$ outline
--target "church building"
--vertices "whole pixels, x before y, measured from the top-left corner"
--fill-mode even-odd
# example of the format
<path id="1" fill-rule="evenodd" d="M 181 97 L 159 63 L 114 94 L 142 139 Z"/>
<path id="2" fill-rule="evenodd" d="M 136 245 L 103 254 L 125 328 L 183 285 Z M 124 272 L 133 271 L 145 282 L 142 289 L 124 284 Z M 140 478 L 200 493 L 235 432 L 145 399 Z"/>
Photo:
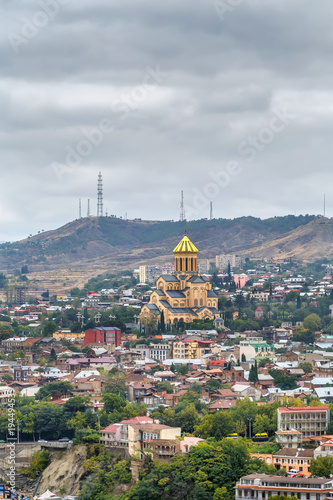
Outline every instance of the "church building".
<path id="1" fill-rule="evenodd" d="M 189 323 L 196 319 L 213 319 L 219 316 L 217 295 L 212 291 L 210 282 L 198 273 L 197 258 L 198 250 L 192 242 L 188 238 L 185 230 L 185 235 L 173 251 L 174 255 L 174 270 L 172 274 L 168 275 L 162 275 L 156 279 L 156 289 L 151 293 L 149 303 L 143 306 L 140 313 L 140 323 L 144 323 L 145 319 L 152 314 L 157 315 L 159 321 L 163 311 L 165 324 L 171 324 L 179 322 Z"/>

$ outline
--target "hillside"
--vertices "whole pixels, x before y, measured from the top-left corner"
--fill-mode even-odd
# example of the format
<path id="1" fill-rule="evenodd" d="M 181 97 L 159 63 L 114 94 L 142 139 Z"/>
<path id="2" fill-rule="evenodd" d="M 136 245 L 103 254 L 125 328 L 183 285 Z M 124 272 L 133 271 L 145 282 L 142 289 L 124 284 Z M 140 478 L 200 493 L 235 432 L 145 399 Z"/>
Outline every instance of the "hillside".
<path id="1" fill-rule="evenodd" d="M 25 263 L 29 264 L 32 269 L 49 269 L 64 265 L 79 266 L 85 262 L 100 258 L 109 258 L 116 263 L 136 262 L 142 259 L 149 259 L 164 255 L 170 257 L 173 248 L 187 229 L 191 238 L 199 248 L 201 257 L 210 257 L 218 253 L 229 251 L 233 252 L 261 245 L 267 242 L 314 220 L 313 216 L 289 216 L 263 220 L 251 217 L 245 217 L 232 220 L 222 219 L 192 221 L 188 222 L 127 220 L 102 217 L 88 217 L 71 222 L 56 230 L 44 232 L 27 239 L 11 244 L 0 245 L 0 268 L 13 269 Z"/>
<path id="2" fill-rule="evenodd" d="M 263 220 L 252 217 L 244 217 L 231 220 L 225 219 L 201 220 L 186 222 L 126 220 L 107 217 L 90 217 L 73 221 L 55 230 L 44 232 L 16 243 L 0 245 L 0 271 L 11 273 L 28 263 L 29 271 L 30 291 L 48 289 L 52 292 L 67 290 L 75 286 L 82 286 L 90 277 L 106 272 L 115 272 L 126 269 L 132 269 L 142 264 L 172 261 L 172 250 L 182 237 L 186 228 L 190 237 L 199 249 L 199 258 L 212 258 L 218 253 L 235 252 L 258 257 L 285 256 L 297 256 L 302 259 L 313 260 L 319 257 L 333 255 L 332 226 L 329 220 L 307 215 L 279 217 Z"/>
<path id="3" fill-rule="evenodd" d="M 272 257 L 284 259 L 292 257 L 307 261 L 313 261 L 325 258 L 333 258 L 333 219 L 319 218 L 299 227 L 288 233 L 251 249 L 252 250 L 246 252 L 246 255 L 254 257 L 255 256 L 268 259 Z"/>

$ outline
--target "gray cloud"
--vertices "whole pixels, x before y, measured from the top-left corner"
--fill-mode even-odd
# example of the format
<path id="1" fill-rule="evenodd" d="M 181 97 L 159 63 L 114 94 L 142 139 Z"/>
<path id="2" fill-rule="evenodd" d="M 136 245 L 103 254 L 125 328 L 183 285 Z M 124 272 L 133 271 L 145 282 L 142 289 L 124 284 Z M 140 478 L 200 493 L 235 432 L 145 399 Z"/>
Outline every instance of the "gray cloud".
<path id="1" fill-rule="evenodd" d="M 89 197 L 92 213 L 96 213 L 96 188 L 98 171 L 102 170 L 104 181 L 104 206 L 114 215 L 155 219 L 178 219 L 180 191 L 184 190 L 186 205 L 193 208 L 198 195 L 212 183 L 211 173 L 223 172 L 231 159 L 239 164 L 241 171 L 213 197 L 207 197 L 203 208 L 194 210 L 193 217 L 208 217 L 208 204 L 212 198 L 215 217 L 236 217 L 247 214 L 263 217 L 293 213 L 320 213 L 323 193 L 327 195 L 327 214 L 333 217 L 333 204 L 330 200 L 333 114 L 332 63 L 333 34 L 332 29 L 333 6 L 329 0 L 321 0 L 319 5 L 307 0 L 268 0 L 243 0 L 221 19 L 211 0 L 187 0 L 166 2 L 121 0 L 52 0 L 41 2 L 17 0 L 3 0 L 0 4 L 0 240 L 18 239 L 42 229 L 54 228 L 78 216 L 78 199 L 82 198 L 83 214 Z M 285 110 L 296 117 L 256 152 L 254 160 L 239 152 L 240 145 L 258 136 L 264 138 L 274 113 Z M 103 134 L 101 141 L 75 165 L 66 165 L 66 155 L 95 132 L 105 118 L 112 122 L 112 131 Z M 56 14 L 44 18 L 44 26 L 35 28 L 34 20 L 43 24 L 42 6 L 55 4 Z M 68 167 L 59 180 L 52 166 L 55 161 Z M 157 80 L 146 77 L 157 68 L 166 75 Z M 34 34 L 24 39 L 28 24 Z"/>

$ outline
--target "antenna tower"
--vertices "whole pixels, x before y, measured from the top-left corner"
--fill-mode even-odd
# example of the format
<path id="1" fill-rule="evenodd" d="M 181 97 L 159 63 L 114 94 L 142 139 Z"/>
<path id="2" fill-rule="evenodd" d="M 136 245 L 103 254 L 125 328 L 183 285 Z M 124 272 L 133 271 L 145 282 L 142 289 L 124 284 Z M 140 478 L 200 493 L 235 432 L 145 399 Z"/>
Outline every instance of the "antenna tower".
<path id="1" fill-rule="evenodd" d="M 99 173 L 98 178 L 97 195 L 98 193 L 97 212 L 97 217 L 103 216 L 103 186 L 102 175 L 100 171 Z"/>
<path id="2" fill-rule="evenodd" d="M 180 221 L 185 221 L 186 219 L 184 205 L 184 200 L 183 191 L 181 191 L 181 195 L 180 210 Z"/>
<path id="3" fill-rule="evenodd" d="M 214 203 L 210 202 L 210 220 L 214 219 L 213 218 L 213 204 Z"/>
<path id="4" fill-rule="evenodd" d="M 323 213 L 324 218 L 326 215 L 326 195 L 324 192 L 324 201 L 323 210 L 324 208 Z"/>
<path id="5" fill-rule="evenodd" d="M 81 197 L 79 200 L 79 219 L 83 218 L 82 217 L 81 208 Z"/>
<path id="6" fill-rule="evenodd" d="M 87 217 L 90 217 L 90 199 L 88 199 L 87 208 Z"/>

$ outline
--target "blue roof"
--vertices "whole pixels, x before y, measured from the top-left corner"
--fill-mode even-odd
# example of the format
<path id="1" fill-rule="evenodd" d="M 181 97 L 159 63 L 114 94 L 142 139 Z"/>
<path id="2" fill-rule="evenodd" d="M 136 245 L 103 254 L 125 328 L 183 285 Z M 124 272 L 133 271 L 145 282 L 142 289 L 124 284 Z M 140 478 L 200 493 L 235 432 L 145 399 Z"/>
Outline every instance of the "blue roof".
<path id="1" fill-rule="evenodd" d="M 166 290 L 166 295 L 167 293 L 170 297 L 175 298 L 185 298 L 185 296 L 181 291 L 175 290 L 168 290 L 167 292 Z"/>
<path id="2" fill-rule="evenodd" d="M 167 300 L 160 300 L 160 304 L 163 306 L 167 308 L 171 308 L 171 306 Z"/>
<path id="3" fill-rule="evenodd" d="M 154 304 L 148 303 L 150 304 L 146 304 L 149 309 L 152 310 L 159 310 L 156 304 Z"/>
<path id="4" fill-rule="evenodd" d="M 212 290 L 208 290 L 207 295 L 207 297 L 212 297 L 217 298 L 217 297 L 216 293 Z"/>
<path id="5" fill-rule="evenodd" d="M 193 315 L 196 316 L 196 314 L 194 310 L 190 308 L 170 308 L 170 312 L 175 313 L 188 313 Z"/>
<path id="6" fill-rule="evenodd" d="M 195 275 L 193 276 L 186 281 L 189 281 L 193 283 L 202 283 L 206 282 L 200 277 L 201 276 Z"/>
<path id="7" fill-rule="evenodd" d="M 156 292 L 157 294 L 161 296 L 165 296 L 165 293 L 161 290 L 157 289 Z"/>
<path id="8" fill-rule="evenodd" d="M 160 278 L 162 278 L 164 281 L 169 282 L 179 282 L 178 278 L 174 275 L 161 275 Z"/>

